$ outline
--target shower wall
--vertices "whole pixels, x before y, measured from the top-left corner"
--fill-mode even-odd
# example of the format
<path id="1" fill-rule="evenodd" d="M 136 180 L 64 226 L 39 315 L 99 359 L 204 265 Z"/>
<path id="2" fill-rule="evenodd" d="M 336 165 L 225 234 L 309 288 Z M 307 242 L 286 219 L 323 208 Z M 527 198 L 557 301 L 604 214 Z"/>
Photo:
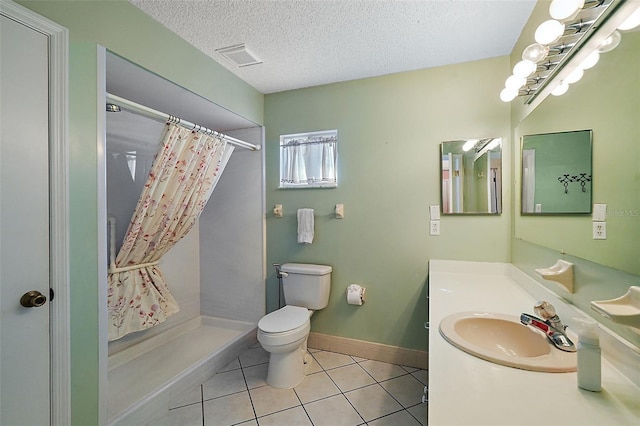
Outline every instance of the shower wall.
<path id="1" fill-rule="evenodd" d="M 256 322 L 265 314 L 265 253 L 263 179 L 263 161 L 264 151 L 254 152 L 238 148 L 233 153 L 215 190 L 200 219 L 200 274 L 201 290 L 200 297 L 202 314 L 230 319 L 252 322 Z M 263 130 L 260 126 L 246 129 L 225 132 L 229 135 L 248 142 L 263 145 Z"/>

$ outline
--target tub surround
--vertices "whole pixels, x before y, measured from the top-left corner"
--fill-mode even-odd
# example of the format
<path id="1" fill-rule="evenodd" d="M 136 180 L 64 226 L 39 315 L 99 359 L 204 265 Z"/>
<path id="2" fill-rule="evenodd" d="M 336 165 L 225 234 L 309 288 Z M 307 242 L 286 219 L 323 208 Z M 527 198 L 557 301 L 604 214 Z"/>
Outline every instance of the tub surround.
<path id="1" fill-rule="evenodd" d="M 212 317 L 200 316 L 176 326 L 164 332 L 109 356 L 109 370 L 108 375 L 109 387 L 108 410 L 108 425 L 148 424 L 155 419 L 162 417 L 168 413 L 170 400 L 181 393 L 205 381 L 256 342 L 256 324 Z"/>
<path id="2" fill-rule="evenodd" d="M 438 331 L 438 324 L 447 315 L 463 311 L 483 311 L 518 315 L 523 312 L 533 314 L 533 305 L 538 300 L 547 300 L 555 306 L 560 318 L 575 331 L 573 317 L 585 317 L 584 313 L 565 303 L 530 277 L 510 264 L 496 263 L 431 260 L 429 264 L 430 291 L 429 378 L 429 425 L 538 425 L 542 422 L 551 425 L 599 425 L 606 424 L 629 425 L 640 424 L 640 390 L 637 368 L 627 367 L 640 365 L 640 351 L 605 328 L 601 328 L 601 343 L 603 352 L 601 393 L 585 391 L 577 388 L 577 373 L 544 373 L 522 370 L 491 363 L 463 352 L 447 342 Z"/>

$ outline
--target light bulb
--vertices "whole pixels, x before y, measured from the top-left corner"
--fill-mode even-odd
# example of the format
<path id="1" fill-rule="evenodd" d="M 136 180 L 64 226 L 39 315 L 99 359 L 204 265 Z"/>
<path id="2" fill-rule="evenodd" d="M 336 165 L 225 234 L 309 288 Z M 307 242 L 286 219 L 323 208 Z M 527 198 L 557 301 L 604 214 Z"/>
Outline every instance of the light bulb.
<path id="1" fill-rule="evenodd" d="M 563 34 L 565 29 L 565 25 L 559 21 L 553 20 L 547 20 L 538 26 L 538 28 L 536 29 L 534 37 L 536 42 L 541 44 L 546 45 L 550 44 L 558 40 Z"/>
<path id="2" fill-rule="evenodd" d="M 552 95 L 556 96 L 560 96 L 564 94 L 568 91 L 569 86 L 566 82 L 562 81 L 561 81 L 551 93 Z"/>
<path id="3" fill-rule="evenodd" d="M 513 74 L 517 76 L 526 78 L 532 74 L 536 71 L 537 67 L 535 63 L 529 60 L 522 60 L 515 65 L 513 69 Z"/>
<path id="4" fill-rule="evenodd" d="M 565 83 L 571 84 L 575 83 L 580 80 L 583 76 L 585 71 L 581 68 L 577 68 L 569 74 L 564 80 Z"/>
<path id="5" fill-rule="evenodd" d="M 499 138 L 494 138 L 487 146 L 487 150 L 492 150 L 501 145 L 501 139 Z"/>
<path id="6" fill-rule="evenodd" d="M 512 75 L 506 79 L 505 84 L 505 88 L 516 90 L 517 90 L 523 86 L 526 82 L 526 78 L 514 75 Z"/>
<path id="7" fill-rule="evenodd" d="M 617 28 L 620 30 L 630 30 L 640 25 L 640 6 L 636 11 L 631 14 L 621 25 Z"/>
<path id="8" fill-rule="evenodd" d="M 547 57 L 549 51 L 549 47 L 538 43 L 534 43 L 525 48 L 522 55 L 522 59 L 530 61 L 534 63 L 539 63 Z"/>
<path id="9" fill-rule="evenodd" d="M 608 37 L 603 41 L 598 49 L 599 53 L 606 53 L 611 51 L 619 45 L 621 41 L 621 36 L 620 32 L 616 30 Z"/>
<path id="10" fill-rule="evenodd" d="M 500 93 L 500 99 L 504 102 L 510 102 L 517 97 L 518 93 L 518 89 L 514 89 L 504 88 Z"/>
<path id="11" fill-rule="evenodd" d="M 580 64 L 579 68 L 582 68 L 584 71 L 593 67 L 598 63 L 599 59 L 599 51 L 595 50 Z"/>
<path id="12" fill-rule="evenodd" d="M 468 140 L 464 143 L 462 148 L 464 152 L 466 152 L 473 148 L 476 144 L 479 141 L 476 139 L 470 139 L 472 140 Z"/>
<path id="13" fill-rule="evenodd" d="M 553 0 L 550 5 L 549 12 L 551 17 L 557 20 L 569 20 L 574 18 L 577 14 L 584 6 L 585 0 Z"/>

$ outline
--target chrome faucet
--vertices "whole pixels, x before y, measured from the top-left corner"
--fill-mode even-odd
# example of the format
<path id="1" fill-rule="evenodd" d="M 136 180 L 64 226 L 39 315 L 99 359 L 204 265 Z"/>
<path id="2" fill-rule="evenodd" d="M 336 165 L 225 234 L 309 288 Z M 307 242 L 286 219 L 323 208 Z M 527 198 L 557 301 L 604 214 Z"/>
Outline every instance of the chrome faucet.
<path id="1" fill-rule="evenodd" d="M 522 313 L 520 317 L 521 324 L 531 326 L 543 332 L 551 343 L 558 349 L 569 352 L 575 352 L 576 348 L 572 341 L 568 338 L 565 332 L 567 326 L 563 325 L 554 308 L 551 304 L 545 301 L 540 301 L 534 307 L 534 311 L 543 318 L 542 319 L 526 313 Z"/>

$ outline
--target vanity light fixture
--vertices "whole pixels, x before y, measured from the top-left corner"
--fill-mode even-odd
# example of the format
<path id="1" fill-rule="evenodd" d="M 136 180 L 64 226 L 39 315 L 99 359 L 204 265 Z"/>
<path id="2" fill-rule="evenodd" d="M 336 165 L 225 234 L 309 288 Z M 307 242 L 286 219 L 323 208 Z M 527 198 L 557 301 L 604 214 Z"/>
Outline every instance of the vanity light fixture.
<path id="1" fill-rule="evenodd" d="M 586 0 L 553 0 L 550 5 L 549 10 L 550 15 L 553 19 L 560 20 L 573 19 L 584 6 Z"/>
<path id="2" fill-rule="evenodd" d="M 584 70 L 581 68 L 576 68 L 575 70 L 564 79 L 564 82 L 568 84 L 573 84 L 577 82 L 582 78 L 584 74 Z"/>
<path id="3" fill-rule="evenodd" d="M 472 139 L 468 140 L 464 143 L 462 148 L 464 152 L 466 152 L 470 150 L 477 144 L 479 140 L 477 139 Z"/>
<path id="4" fill-rule="evenodd" d="M 552 95 L 556 96 L 560 96 L 564 94 L 568 91 L 569 87 L 569 83 L 565 81 L 561 81 L 554 89 L 551 93 Z"/>
<path id="5" fill-rule="evenodd" d="M 516 64 L 513 69 L 513 75 L 516 76 L 526 78 L 533 74 L 537 70 L 537 66 L 535 62 L 528 60 L 523 59 Z"/>
<path id="6" fill-rule="evenodd" d="M 501 139 L 499 138 L 494 138 L 486 145 L 487 150 L 492 150 L 496 148 L 501 145 Z"/>
<path id="7" fill-rule="evenodd" d="M 620 43 L 622 38 L 621 33 L 616 29 L 611 35 L 604 40 L 598 49 L 599 53 L 606 53 L 611 51 L 617 47 Z"/>
<path id="8" fill-rule="evenodd" d="M 535 32 L 534 38 L 536 42 L 542 45 L 548 45 L 557 41 L 564 34 L 565 30 L 565 25 L 559 21 L 551 19 L 544 22 L 539 26 Z"/>
<path id="9" fill-rule="evenodd" d="M 500 93 L 500 99 L 505 102 L 510 102 L 519 96 L 526 96 L 525 104 L 530 104 L 542 93 L 559 96 L 567 92 L 570 84 L 578 82 L 582 77 L 584 72 L 597 64 L 601 53 L 609 52 L 619 45 L 622 37 L 620 31 L 630 30 L 640 25 L 640 7 L 638 2 L 621 0 L 553 0 L 548 8 L 551 18 L 539 25 L 535 32 L 535 42 L 524 49 L 521 60 L 514 66 L 512 75 L 506 79 L 504 88 Z"/>
<path id="10" fill-rule="evenodd" d="M 637 8 L 629 17 L 618 26 L 618 29 L 624 31 L 633 29 L 640 25 L 640 7 Z"/>

